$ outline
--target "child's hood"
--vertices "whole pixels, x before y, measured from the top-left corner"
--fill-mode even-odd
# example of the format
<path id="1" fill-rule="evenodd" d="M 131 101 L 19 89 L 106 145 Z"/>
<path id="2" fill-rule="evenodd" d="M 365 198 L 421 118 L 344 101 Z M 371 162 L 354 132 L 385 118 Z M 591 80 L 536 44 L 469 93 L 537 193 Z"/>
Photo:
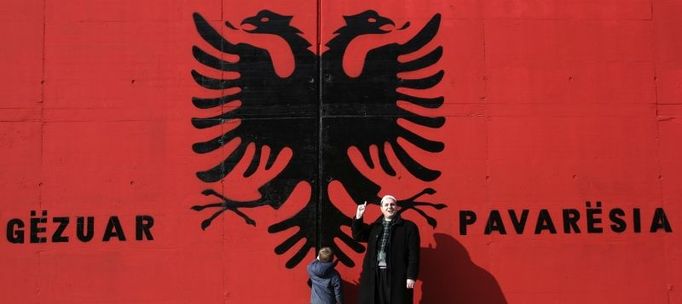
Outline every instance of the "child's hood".
<path id="1" fill-rule="evenodd" d="M 334 262 L 324 262 L 317 260 L 319 261 L 316 261 L 311 264 L 309 269 L 311 273 L 319 277 L 324 277 L 331 273 L 333 271 L 335 264 Z"/>

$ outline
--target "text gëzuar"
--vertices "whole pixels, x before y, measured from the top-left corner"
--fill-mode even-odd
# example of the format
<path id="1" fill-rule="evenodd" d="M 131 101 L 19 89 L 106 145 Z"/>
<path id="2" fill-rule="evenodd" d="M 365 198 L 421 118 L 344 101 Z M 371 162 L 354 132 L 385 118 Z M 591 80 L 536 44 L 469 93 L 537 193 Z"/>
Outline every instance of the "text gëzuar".
<path id="1" fill-rule="evenodd" d="M 87 243 L 93 240 L 99 240 L 103 242 L 116 241 L 126 241 L 131 230 L 135 231 L 135 241 L 154 240 L 152 229 L 154 225 L 154 218 L 149 215 L 136 215 L 130 218 L 124 216 L 123 225 L 120 217 L 115 215 L 106 217 L 106 224 L 102 231 L 95 231 L 96 223 L 94 216 L 55 216 L 49 218 L 47 210 L 42 210 L 39 217 L 36 211 L 32 209 L 30 218 L 26 221 L 20 218 L 12 218 L 7 221 L 6 228 L 6 238 L 9 243 L 17 244 L 32 243 L 62 243 L 76 241 Z"/>

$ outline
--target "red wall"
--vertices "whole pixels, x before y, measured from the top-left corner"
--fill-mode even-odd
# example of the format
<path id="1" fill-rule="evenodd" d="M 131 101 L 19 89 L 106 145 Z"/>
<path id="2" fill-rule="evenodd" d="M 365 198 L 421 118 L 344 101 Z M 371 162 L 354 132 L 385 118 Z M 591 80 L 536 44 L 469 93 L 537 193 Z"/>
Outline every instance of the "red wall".
<path id="1" fill-rule="evenodd" d="M 423 303 L 680 303 L 679 286 L 682 282 L 681 242 L 682 164 L 680 160 L 682 128 L 682 2 L 671 0 L 516 1 L 271 1 L 53 1 L 13 0 L 0 3 L 0 68 L 0 196 L 0 267 L 0 303 L 295 303 L 308 302 L 305 264 L 314 257 L 313 251 L 295 268 L 284 267 L 293 253 L 275 254 L 273 249 L 295 232 L 268 233 L 268 225 L 294 215 L 310 188 L 301 185 L 281 209 L 257 208 L 243 210 L 258 223 L 253 227 L 232 212 L 225 212 L 204 232 L 199 225 L 211 213 L 191 211 L 190 206 L 211 202 L 200 192 L 207 187 L 194 174 L 220 163 L 224 155 L 196 155 L 191 144 L 218 136 L 221 130 L 201 131 L 192 127 L 189 119 L 207 114 L 193 106 L 190 98 L 206 93 L 189 75 L 198 65 L 191 54 L 191 45 L 203 45 L 191 17 L 197 11 L 226 33 L 222 20 L 235 24 L 265 8 L 291 17 L 308 41 L 328 42 L 344 21 L 342 17 L 373 9 L 400 24 L 412 23 L 406 30 L 359 40 L 349 50 L 348 71 L 357 71 L 367 50 L 387 43 L 408 41 L 436 13 L 443 15 L 439 32 L 429 46 L 443 45 L 444 53 L 436 68 L 445 70 L 445 79 L 432 91 L 445 97 L 445 105 L 428 113 L 447 117 L 444 127 L 423 133 L 446 144 L 441 153 L 413 152 L 422 163 L 443 173 L 435 182 L 424 182 L 404 172 L 397 177 L 379 176 L 381 191 L 404 198 L 430 186 L 438 191 L 426 200 L 447 204 L 445 210 L 424 209 L 439 222 L 434 229 L 413 210 L 403 215 L 419 224 L 422 238 L 422 268 L 416 296 Z M 251 43 L 270 49 L 278 70 L 292 67 L 280 40 L 234 31 L 233 41 Z M 247 200 L 259 196 L 257 181 L 232 176 L 217 185 L 226 196 Z M 42 210 L 48 211 L 44 244 L 29 242 L 31 218 L 40 218 Z M 94 239 L 83 243 L 75 237 L 78 216 L 95 217 Z M 135 238 L 135 216 L 151 215 L 153 240 Z M 346 282 L 347 298 L 356 294 L 359 267 L 337 266 Z M 127 240 L 101 240 L 111 216 L 119 218 Z M 330 189 L 339 209 L 350 216 L 356 205 L 333 182 Z M 11 243 L 6 234 L 13 219 L 24 221 L 25 243 Z M 579 233 L 564 231 L 563 211 L 573 209 L 580 213 Z M 51 242 L 60 217 L 69 217 L 68 242 Z M 525 231 L 516 233 L 509 211 L 529 210 Z M 613 231 L 609 211 L 622 208 L 626 231 Z M 557 230 L 534 231 L 545 208 Z M 659 207 L 671 229 L 649 230 Z M 601 220 L 601 233 L 588 233 L 588 213 Z M 478 217 L 463 236 L 460 216 L 473 213 Z M 601 201 L 601 215 L 587 212 L 586 201 Z M 641 233 L 634 230 L 634 208 L 641 214 Z M 502 235 L 493 214 L 497 211 L 507 233 Z M 351 258 L 359 264 L 363 254 L 352 253 Z M 486 223 L 498 228 L 486 235 Z"/>

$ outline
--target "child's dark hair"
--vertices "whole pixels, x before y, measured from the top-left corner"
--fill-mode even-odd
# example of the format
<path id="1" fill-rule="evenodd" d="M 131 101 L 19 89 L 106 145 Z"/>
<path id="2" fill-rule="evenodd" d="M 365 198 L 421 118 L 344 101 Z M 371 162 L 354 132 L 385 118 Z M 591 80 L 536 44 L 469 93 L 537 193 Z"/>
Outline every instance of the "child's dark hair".
<path id="1" fill-rule="evenodd" d="M 325 262 L 329 262 L 333 260 L 333 250 L 329 247 L 324 247 L 320 249 L 318 255 L 320 261 Z"/>

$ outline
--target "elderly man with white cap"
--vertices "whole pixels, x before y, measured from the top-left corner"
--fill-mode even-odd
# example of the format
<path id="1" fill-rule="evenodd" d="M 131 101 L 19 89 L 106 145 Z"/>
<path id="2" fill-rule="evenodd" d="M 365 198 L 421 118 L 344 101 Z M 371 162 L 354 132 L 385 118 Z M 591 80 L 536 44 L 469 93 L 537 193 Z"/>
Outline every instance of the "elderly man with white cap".
<path id="1" fill-rule="evenodd" d="M 413 303 L 413 291 L 419 268 L 419 250 L 420 240 L 418 228 L 412 221 L 402 219 L 399 215 L 399 207 L 397 199 L 389 194 L 382 198 L 380 205 L 383 216 L 369 225 L 363 222 L 363 216 L 367 205 L 366 201 L 358 206 L 352 225 L 353 238 L 357 241 L 367 242 L 367 251 L 364 258 L 360 281 L 359 304 L 379 304 L 390 303 L 394 304 Z"/>

